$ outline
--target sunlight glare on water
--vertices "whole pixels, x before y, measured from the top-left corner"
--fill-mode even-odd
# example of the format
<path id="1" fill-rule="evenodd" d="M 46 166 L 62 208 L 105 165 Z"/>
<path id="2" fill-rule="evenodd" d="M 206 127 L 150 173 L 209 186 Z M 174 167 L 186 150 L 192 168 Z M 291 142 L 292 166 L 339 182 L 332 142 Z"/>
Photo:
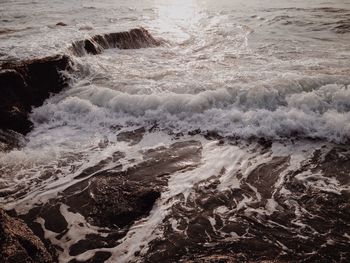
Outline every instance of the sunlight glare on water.
<path id="1" fill-rule="evenodd" d="M 180 0 L 178 1 L 162 1 L 160 4 L 158 0 L 156 4 L 155 3 L 156 8 L 157 18 L 154 22 L 155 28 L 157 28 L 160 32 L 167 33 L 171 32 L 171 35 L 176 39 L 186 39 L 189 35 L 185 33 L 195 26 L 199 22 L 200 18 L 199 7 L 196 0 Z"/>

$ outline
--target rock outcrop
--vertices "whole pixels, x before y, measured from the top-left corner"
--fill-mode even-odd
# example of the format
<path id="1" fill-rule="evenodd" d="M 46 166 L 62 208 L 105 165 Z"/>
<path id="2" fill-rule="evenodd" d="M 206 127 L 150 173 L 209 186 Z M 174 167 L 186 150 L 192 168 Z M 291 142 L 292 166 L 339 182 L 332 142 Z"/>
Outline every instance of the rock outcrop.
<path id="1" fill-rule="evenodd" d="M 19 148 L 24 145 L 25 141 L 25 137 L 22 135 L 16 132 L 10 130 L 4 131 L 0 129 L 0 151 L 9 151 L 14 148 Z"/>
<path id="2" fill-rule="evenodd" d="M 36 236 L 33 233 L 23 221 L 9 216 L 7 213 L 0 209 L 0 262 L 7 263 L 47 263 L 54 262 L 53 258 L 47 250 L 41 240 Z"/>
<path id="3" fill-rule="evenodd" d="M 48 98 L 51 93 L 59 93 L 67 84 L 67 79 L 60 72 L 70 68 L 70 60 L 68 56 L 60 55 L 38 59 L 29 60 L 20 62 L 6 63 L 0 66 L 0 129 L 7 130 L 12 130 L 24 134 L 30 131 L 32 124 L 28 119 L 28 115 L 32 107 L 37 107 L 43 104 L 44 100 Z"/>
<path id="4" fill-rule="evenodd" d="M 114 247 L 118 245 L 134 223 L 138 220 L 147 216 L 162 193 L 166 188 L 170 174 L 176 173 L 192 169 L 198 166 L 202 156 L 202 144 L 197 141 L 175 142 L 169 147 L 159 147 L 145 151 L 143 161 L 122 171 L 122 166 L 119 161 L 124 155 L 118 152 L 112 157 L 99 163 L 95 166 L 85 169 L 75 179 L 84 179 L 69 187 L 43 205 L 34 207 L 28 214 L 21 217 L 40 237 L 40 231 L 34 230 L 42 228 L 37 222 L 39 218 L 43 219 L 45 229 L 57 234 L 57 240 L 63 240 L 69 235 L 69 230 L 75 223 L 64 213 L 64 207 L 68 207 L 71 213 L 82 215 L 89 225 L 95 226 L 105 230 L 100 233 L 90 233 L 71 244 L 65 244 L 69 249 L 68 254 L 73 257 L 93 249 Z M 103 253 L 103 257 L 108 256 Z"/>
<path id="5" fill-rule="evenodd" d="M 78 212 L 88 218 L 92 224 L 112 228 L 114 225 L 120 228 L 131 225 L 134 221 L 148 214 L 155 202 L 160 196 L 163 189 L 167 184 L 168 176 L 172 173 L 196 167 L 201 158 L 201 145 L 198 141 L 176 142 L 168 148 L 161 147 L 144 152 L 145 160 L 139 164 L 130 168 L 125 171 L 116 172 L 116 168 L 111 169 L 111 171 L 103 171 L 96 174 L 92 177 L 75 185 L 64 192 L 64 202 L 73 210 Z"/>
<path id="6" fill-rule="evenodd" d="M 12 130 L 22 134 L 26 134 L 31 130 L 32 124 L 28 117 L 28 115 L 33 107 L 41 106 L 46 99 L 53 93 L 57 93 L 67 86 L 67 78 L 61 72 L 72 68 L 72 62 L 69 56 L 65 55 L 56 55 L 47 57 L 17 62 L 8 62 L 0 65 L 0 129 L 5 130 Z M 126 32 L 111 33 L 100 35 L 96 35 L 88 39 L 77 41 L 73 43 L 70 49 L 70 53 L 76 56 L 82 56 L 88 54 L 98 55 L 105 49 L 111 48 L 126 49 L 134 49 L 157 46 L 160 45 L 160 41 L 156 40 L 145 28 L 136 28 Z"/>
<path id="7" fill-rule="evenodd" d="M 115 48 L 122 49 L 136 49 L 150 47 L 159 46 L 161 42 L 152 37 L 152 36 L 146 29 L 142 28 L 136 28 L 125 32 L 109 33 L 101 35 L 96 35 L 88 39 L 77 41 L 72 44 L 71 51 L 74 55 L 79 56 L 83 56 L 87 54 L 91 54 L 94 55 L 99 54 L 105 49 Z"/>

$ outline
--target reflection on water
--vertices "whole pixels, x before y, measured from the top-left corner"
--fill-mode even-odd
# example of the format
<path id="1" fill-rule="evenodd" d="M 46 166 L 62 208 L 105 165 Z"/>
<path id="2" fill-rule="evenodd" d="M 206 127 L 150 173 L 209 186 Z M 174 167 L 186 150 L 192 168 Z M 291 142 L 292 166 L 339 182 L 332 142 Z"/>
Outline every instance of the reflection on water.
<path id="1" fill-rule="evenodd" d="M 165 32 L 170 33 L 177 39 L 183 39 L 188 37 L 188 34 L 185 33 L 194 29 L 191 29 L 199 22 L 200 18 L 199 8 L 198 4 L 196 0 L 180 0 L 176 1 L 164 1 L 155 3 L 158 18 L 154 21 L 154 25 L 160 32 L 164 33 Z"/>

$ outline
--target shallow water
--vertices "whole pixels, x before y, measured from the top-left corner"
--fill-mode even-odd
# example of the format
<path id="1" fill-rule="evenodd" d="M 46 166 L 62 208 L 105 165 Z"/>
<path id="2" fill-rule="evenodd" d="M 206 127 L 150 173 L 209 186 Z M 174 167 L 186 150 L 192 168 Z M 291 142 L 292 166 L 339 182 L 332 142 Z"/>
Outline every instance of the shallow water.
<path id="1" fill-rule="evenodd" d="M 134 252 L 141 251 L 141 255 L 151 261 L 157 259 L 155 251 L 160 249 L 155 237 L 163 236 L 171 240 L 171 232 L 158 230 L 166 227 L 165 217 L 172 224 L 174 232 L 180 215 L 190 218 L 202 212 L 184 214 L 174 212 L 177 206 L 183 206 L 188 198 L 201 198 L 197 184 L 218 175 L 219 184 L 214 192 L 219 193 L 249 185 L 250 190 L 235 201 L 237 207 L 243 207 L 247 217 L 256 218 L 251 212 L 266 215 L 279 214 L 281 202 L 295 208 L 294 226 L 284 226 L 291 232 L 296 231 L 295 224 L 302 228 L 313 227 L 313 223 L 300 219 L 307 209 L 285 197 L 273 197 L 278 195 L 295 196 L 299 194 L 281 190 L 288 173 L 304 167 L 298 180 L 310 191 L 333 192 L 345 200 L 349 189 L 348 179 L 342 181 L 320 168 L 315 178 L 309 178 L 310 167 L 303 165 L 319 150 L 325 155 L 339 144 L 347 149 L 350 136 L 350 4 L 344 1 L 228 1 L 103 1 L 58 1 L 0 1 L 0 61 L 28 58 L 67 52 L 72 42 L 97 34 L 122 31 L 142 26 L 163 43 L 159 47 L 131 50 L 110 49 L 97 56 L 72 57 L 76 64 L 76 71 L 70 72 L 71 82 L 67 89 L 47 100 L 43 106 L 34 109 L 30 117 L 35 126 L 22 149 L 0 154 L 0 201 L 9 209 L 15 208 L 19 214 L 24 214 L 36 205 L 44 203 L 78 181 L 75 177 L 89 167 L 93 167 L 118 151 L 126 154 L 120 161 L 124 170 L 144 160 L 143 151 L 161 146 L 169 146 L 175 141 L 198 140 L 203 146 L 202 158 L 197 168 L 179 175 L 175 173 L 170 176 L 168 187 L 156 204 L 149 217 L 135 224 L 124 238 L 122 244 L 100 250 L 111 252 L 110 263 L 119 258 L 123 263 L 134 259 Z M 259 164 L 272 162 L 273 157 L 287 158 L 285 167 L 274 180 L 275 194 L 268 198 L 260 197 L 265 186 L 244 181 Z M 70 213 L 63 204 L 60 209 L 72 227 L 66 235 L 76 242 L 95 229 L 86 225 L 84 217 Z M 118 132 L 132 130 L 143 126 L 148 131 L 141 141 L 131 145 L 118 139 Z M 68 248 L 47 229 L 46 238 L 64 248 L 59 260 L 64 263 L 74 258 Z M 208 209 L 223 221 L 240 218 L 238 211 L 234 217 L 216 202 L 214 208 Z M 239 234 L 216 234 L 218 244 L 241 239 Z M 346 243 L 350 234 L 347 227 L 343 238 L 337 233 L 330 237 L 336 245 Z M 260 138 L 274 142 L 267 151 L 254 141 Z M 319 247 L 328 237 L 319 240 L 310 233 L 303 234 L 306 240 L 313 238 Z M 96 251 L 92 250 L 79 255 L 76 259 L 87 259 Z M 286 254 L 294 249 L 280 243 L 277 237 L 278 245 Z M 216 239 L 210 233 L 208 240 L 191 240 L 204 244 Z M 207 131 L 216 132 L 214 138 L 203 138 Z M 217 140 L 222 137 L 226 138 L 223 146 L 219 146 Z M 67 26 L 55 26 L 59 22 L 65 22 Z M 75 222 L 84 221 L 83 229 Z M 270 218 L 276 225 L 279 220 Z M 111 169 L 107 164 L 102 170 Z M 349 167 L 342 167 L 345 174 Z"/>

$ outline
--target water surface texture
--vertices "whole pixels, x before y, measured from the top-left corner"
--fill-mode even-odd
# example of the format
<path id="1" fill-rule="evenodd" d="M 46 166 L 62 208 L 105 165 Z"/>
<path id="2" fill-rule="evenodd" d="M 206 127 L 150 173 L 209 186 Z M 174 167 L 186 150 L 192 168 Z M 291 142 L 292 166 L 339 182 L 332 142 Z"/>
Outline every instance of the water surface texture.
<path id="1" fill-rule="evenodd" d="M 201 262 L 209 262 L 213 256 L 229 262 L 244 262 L 276 259 L 281 262 L 349 262 L 350 258 L 350 180 L 350 2 L 338 0 L 283 1 L 169 0 L 122 1 L 118 0 L 84 1 L 39 0 L 35 1 L 0 0 L 0 62 L 40 57 L 55 54 L 68 54 L 74 62 L 74 71 L 64 72 L 70 79 L 69 86 L 59 94 L 52 96 L 40 107 L 34 108 L 30 116 L 35 128 L 26 136 L 23 148 L 0 153 L 0 203 L 6 209 L 11 210 L 43 227 L 45 238 L 58 247 L 58 261 L 63 262 Z M 108 207 L 96 214 L 80 208 L 86 204 L 75 195 L 86 191 L 94 201 L 108 185 L 120 186 L 122 179 L 143 184 L 144 177 L 152 182 L 145 187 L 156 187 L 161 192 L 148 215 L 137 217 L 131 225 L 116 225 L 102 214 L 108 212 Z M 98 34 L 123 31 L 139 27 L 147 29 L 162 45 L 156 47 L 122 50 L 117 48 L 107 49 L 100 54 L 77 57 L 69 51 L 73 42 Z M 49 225 L 57 213 L 63 222 L 61 227 Z M 34 213 L 35 207 L 48 212 Z M 56 26 L 61 21 L 67 26 Z"/>

